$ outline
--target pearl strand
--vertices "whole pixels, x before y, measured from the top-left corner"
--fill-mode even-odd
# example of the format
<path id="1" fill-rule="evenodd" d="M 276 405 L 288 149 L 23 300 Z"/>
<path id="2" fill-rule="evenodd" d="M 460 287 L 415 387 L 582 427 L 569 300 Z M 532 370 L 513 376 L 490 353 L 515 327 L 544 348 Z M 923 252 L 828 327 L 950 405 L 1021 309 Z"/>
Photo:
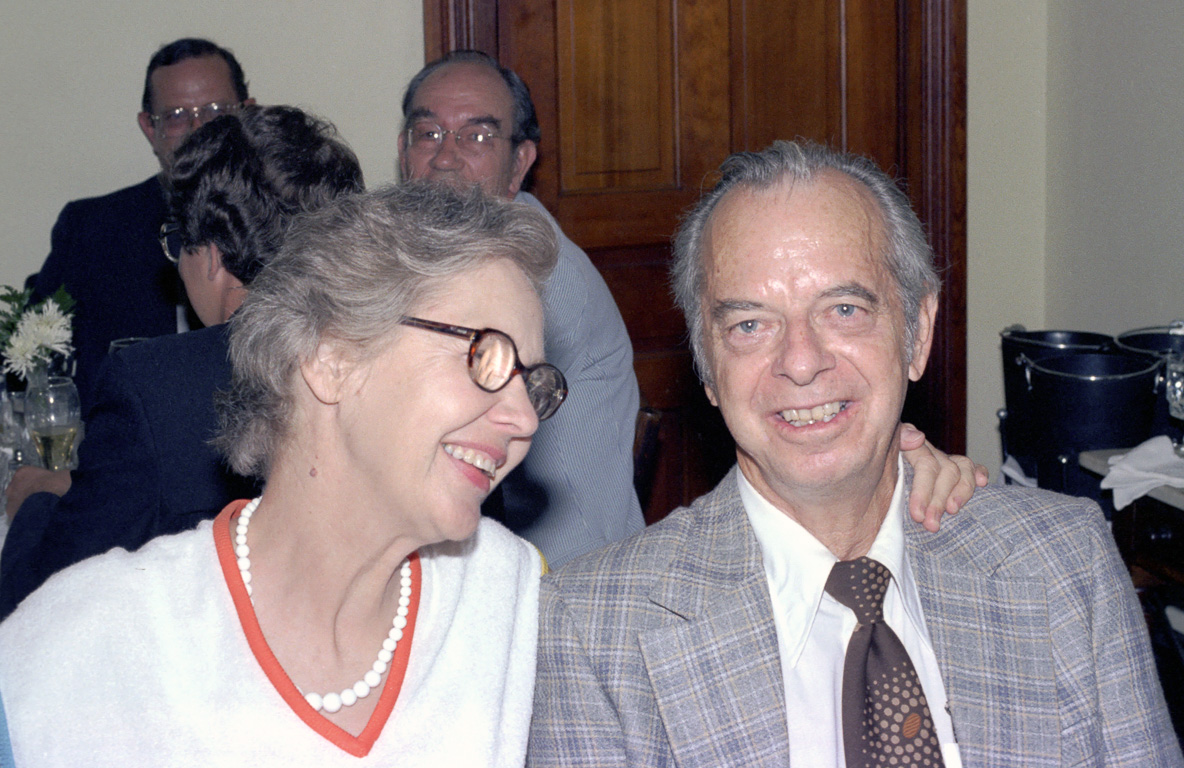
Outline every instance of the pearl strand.
<path id="1" fill-rule="evenodd" d="M 306 701 L 315 711 L 324 711 L 331 714 L 337 712 L 344 706 L 353 706 L 359 699 L 367 697 L 371 690 L 378 687 L 391 662 L 394 652 L 406 626 L 412 588 L 411 569 L 409 560 L 405 558 L 400 569 L 400 594 L 397 612 L 392 623 L 392 628 L 384 640 L 373 665 L 360 680 L 340 692 L 333 692 L 322 695 L 314 692 L 303 694 Z M 248 596 L 252 595 L 249 550 L 247 543 L 247 533 L 250 520 L 261 500 L 259 496 L 251 501 L 243 508 L 238 518 L 235 536 L 235 551 L 238 565 Z"/>

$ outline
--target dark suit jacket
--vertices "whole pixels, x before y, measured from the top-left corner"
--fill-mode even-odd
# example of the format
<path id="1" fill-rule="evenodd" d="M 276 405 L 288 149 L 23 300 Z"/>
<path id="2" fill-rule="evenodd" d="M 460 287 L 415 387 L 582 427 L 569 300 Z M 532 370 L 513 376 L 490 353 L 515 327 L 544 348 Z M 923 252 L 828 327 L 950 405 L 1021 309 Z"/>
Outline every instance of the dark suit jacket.
<path id="1" fill-rule="evenodd" d="M 52 231 L 51 251 L 33 283 L 33 300 L 41 300 L 64 284 L 76 302 L 73 321 L 76 368 L 75 380 L 80 393 L 84 414 L 93 403 L 97 372 L 112 340 L 127 337 L 153 337 L 177 331 L 176 306 L 185 303 L 183 288 L 175 266 L 166 259 L 159 244 L 159 231 L 167 207 L 160 182 L 155 176 L 139 184 L 99 197 L 74 201 L 64 207 Z"/>
<path id="2" fill-rule="evenodd" d="M 230 385 L 230 366 L 227 355 L 227 325 L 147 340 L 113 354 L 100 375 L 97 401 L 86 423 L 86 434 L 79 450 L 79 469 L 74 472 L 71 489 L 63 498 L 45 492 L 27 498 L 14 520 L 0 557 L 0 615 L 5 615 L 55 571 L 116 546 L 133 550 L 157 536 L 186 530 L 215 515 L 231 500 L 255 495 L 256 484 L 231 473 L 208 443 L 216 427 L 213 393 Z"/>
<path id="3" fill-rule="evenodd" d="M 733 470 L 712 492 L 631 539 L 578 559 L 543 580 L 540 596 L 540 646 L 528 766 L 784 766 L 790 764 L 784 689 L 771 603 L 760 549 L 740 499 Z M 945 688 L 963 761 L 966 766 L 1184 766 L 1164 704 L 1139 604 L 1102 515 L 1094 503 L 1037 490 L 991 487 L 979 490 L 957 517 L 945 518 L 938 534 L 907 524 L 905 540 Z"/>

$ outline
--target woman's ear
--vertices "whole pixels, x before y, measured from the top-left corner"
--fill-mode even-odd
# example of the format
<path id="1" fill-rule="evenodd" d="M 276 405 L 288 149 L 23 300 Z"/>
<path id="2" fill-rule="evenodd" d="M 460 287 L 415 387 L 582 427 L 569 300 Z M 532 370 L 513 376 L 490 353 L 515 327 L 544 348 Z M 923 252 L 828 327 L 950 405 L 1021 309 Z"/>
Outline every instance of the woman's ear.
<path id="1" fill-rule="evenodd" d="M 314 354 L 300 363 L 301 375 L 313 396 L 320 402 L 330 405 L 339 403 L 345 383 L 355 368 L 344 354 L 343 346 L 338 340 L 323 338 L 318 344 Z"/>

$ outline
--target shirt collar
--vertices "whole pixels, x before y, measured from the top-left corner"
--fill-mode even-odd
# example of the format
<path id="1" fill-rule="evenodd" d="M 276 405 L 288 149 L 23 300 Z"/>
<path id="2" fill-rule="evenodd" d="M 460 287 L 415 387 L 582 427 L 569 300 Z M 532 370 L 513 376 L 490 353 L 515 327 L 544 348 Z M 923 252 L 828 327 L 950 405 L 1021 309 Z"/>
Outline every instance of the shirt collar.
<path id="1" fill-rule="evenodd" d="M 826 581 L 837 558 L 806 529 L 772 504 L 755 489 L 742 472 L 736 472 L 739 494 L 761 549 L 766 576 L 775 606 L 780 606 L 786 615 L 781 625 L 787 634 L 783 640 L 790 653 L 786 662 L 791 666 L 795 665 L 807 640 L 823 596 Z M 898 594 L 910 620 L 925 634 L 921 605 L 904 544 L 904 528 L 907 506 L 904 489 L 903 459 L 899 457 L 897 479 L 889 509 L 867 555 L 888 567 L 893 577 L 891 588 Z"/>

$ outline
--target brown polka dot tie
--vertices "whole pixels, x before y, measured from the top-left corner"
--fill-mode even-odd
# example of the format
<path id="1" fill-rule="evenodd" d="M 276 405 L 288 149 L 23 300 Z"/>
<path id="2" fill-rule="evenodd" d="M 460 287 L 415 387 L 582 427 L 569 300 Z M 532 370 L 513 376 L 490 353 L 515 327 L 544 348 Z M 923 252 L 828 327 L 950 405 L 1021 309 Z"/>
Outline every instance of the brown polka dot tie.
<path id="1" fill-rule="evenodd" d="M 891 577 L 888 569 L 877 561 L 862 557 L 835 564 L 826 584 L 825 590 L 839 602 L 854 611 L 858 624 L 850 640 L 845 659 L 842 698 L 844 744 L 847 768 L 869 768 L 873 766 L 942 766 L 940 747 L 930 712 L 917 672 L 899 638 L 883 619 L 882 603 Z"/>

